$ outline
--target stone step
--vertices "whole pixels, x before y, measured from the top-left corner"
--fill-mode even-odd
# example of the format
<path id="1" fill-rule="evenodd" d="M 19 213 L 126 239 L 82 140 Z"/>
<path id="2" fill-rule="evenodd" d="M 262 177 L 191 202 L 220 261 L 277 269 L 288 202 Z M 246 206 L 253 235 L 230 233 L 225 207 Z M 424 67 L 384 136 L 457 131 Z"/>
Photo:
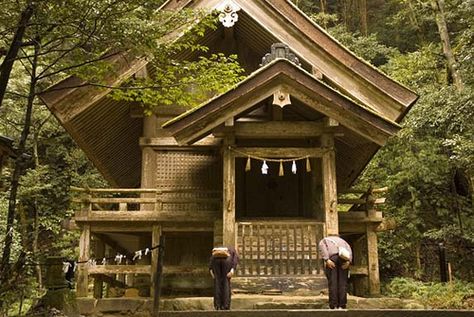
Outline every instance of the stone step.
<path id="1" fill-rule="evenodd" d="M 431 310 L 418 303 L 394 298 L 367 298 L 349 297 L 348 310 L 327 310 L 327 297 L 321 296 L 267 296 L 254 294 L 256 295 L 236 295 L 232 297 L 232 311 L 212 311 L 212 298 L 207 297 L 171 298 L 161 300 L 159 317 L 212 317 L 216 316 L 241 317 L 322 317 L 326 316 L 335 317 L 474 317 L 474 311 L 448 310 Z M 98 300 L 90 298 L 77 298 L 79 312 L 86 317 L 110 317 L 123 315 L 141 317 L 151 317 L 153 303 L 150 298 L 111 298 Z"/>
<path id="2" fill-rule="evenodd" d="M 474 311 L 446 310 L 362 310 L 259 310 L 257 311 L 200 311 L 178 312 L 160 312 L 159 316 L 162 317 L 244 317 L 327 317 L 325 316 L 334 317 L 474 317 Z"/>

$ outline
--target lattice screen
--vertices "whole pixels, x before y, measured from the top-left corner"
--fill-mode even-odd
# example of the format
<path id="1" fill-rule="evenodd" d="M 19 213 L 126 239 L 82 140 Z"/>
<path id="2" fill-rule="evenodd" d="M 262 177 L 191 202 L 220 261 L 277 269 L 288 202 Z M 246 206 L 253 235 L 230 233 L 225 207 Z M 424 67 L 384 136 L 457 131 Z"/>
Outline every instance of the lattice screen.
<path id="1" fill-rule="evenodd" d="M 222 188 L 222 167 L 220 158 L 215 152 L 207 151 L 195 152 L 187 151 L 158 151 L 157 154 L 157 188 L 167 190 L 175 190 L 172 192 L 165 194 L 165 200 L 170 202 L 163 206 L 163 210 L 215 210 L 220 208 L 216 201 L 221 199 L 222 195 L 220 191 Z M 213 201 L 206 201 L 208 199 Z"/>

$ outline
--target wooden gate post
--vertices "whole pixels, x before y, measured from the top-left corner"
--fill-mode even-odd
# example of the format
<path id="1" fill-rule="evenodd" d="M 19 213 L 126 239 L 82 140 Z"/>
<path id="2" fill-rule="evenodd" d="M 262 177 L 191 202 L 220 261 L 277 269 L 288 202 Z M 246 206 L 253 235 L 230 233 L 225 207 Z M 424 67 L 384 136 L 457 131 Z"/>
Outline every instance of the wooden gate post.
<path id="1" fill-rule="evenodd" d="M 83 225 L 82 228 L 79 244 L 80 251 L 79 258 L 79 262 L 89 261 L 90 257 L 90 225 Z M 77 289 L 77 297 L 87 297 L 88 293 L 88 263 L 79 263 L 78 266 Z"/>
<path id="2" fill-rule="evenodd" d="M 236 247 L 235 217 L 235 155 L 229 147 L 231 142 L 226 141 L 223 156 L 223 245 Z"/>
<path id="3" fill-rule="evenodd" d="M 337 203 L 336 162 L 334 146 L 334 136 L 331 134 L 323 134 L 321 137 L 321 145 L 324 150 L 322 161 L 323 189 L 323 199 L 325 220 L 327 235 L 337 235 L 339 231 Z"/>

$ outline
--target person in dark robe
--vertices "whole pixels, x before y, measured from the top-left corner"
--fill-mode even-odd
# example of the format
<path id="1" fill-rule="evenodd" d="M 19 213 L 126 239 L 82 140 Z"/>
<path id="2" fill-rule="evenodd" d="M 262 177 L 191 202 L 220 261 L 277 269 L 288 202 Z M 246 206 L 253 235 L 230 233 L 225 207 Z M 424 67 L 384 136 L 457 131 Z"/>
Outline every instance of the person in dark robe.
<path id="1" fill-rule="evenodd" d="M 352 260 L 352 250 L 349 244 L 344 240 L 338 236 L 335 235 L 324 238 L 320 241 L 318 246 L 320 255 L 324 262 L 324 270 L 328 281 L 329 297 L 329 305 L 330 309 L 346 309 L 347 303 L 347 290 L 349 267 Z"/>
<path id="2" fill-rule="evenodd" d="M 230 310 L 231 300 L 231 285 L 230 281 L 236 270 L 239 258 L 237 253 L 234 247 L 219 247 L 212 250 L 209 266 L 209 271 L 214 280 L 214 308 L 217 310 Z"/>

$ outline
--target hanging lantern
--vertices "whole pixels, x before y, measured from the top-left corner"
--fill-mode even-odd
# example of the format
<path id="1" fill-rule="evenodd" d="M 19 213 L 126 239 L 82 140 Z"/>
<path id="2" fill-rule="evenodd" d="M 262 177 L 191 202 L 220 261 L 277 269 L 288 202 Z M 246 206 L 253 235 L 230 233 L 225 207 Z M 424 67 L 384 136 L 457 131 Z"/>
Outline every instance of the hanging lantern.
<path id="1" fill-rule="evenodd" d="M 264 161 L 261 168 L 261 171 L 263 175 L 267 175 L 268 173 L 268 166 L 266 162 L 267 161 Z"/>
<path id="2" fill-rule="evenodd" d="M 284 176 L 284 171 L 283 164 L 282 160 L 280 160 L 279 175 L 280 176 Z"/>
<path id="3" fill-rule="evenodd" d="M 297 172 L 297 167 L 295 161 L 292 162 L 292 166 L 291 170 L 293 174 L 296 174 Z"/>
<path id="4" fill-rule="evenodd" d="M 249 156 L 246 163 L 245 171 L 248 172 L 251 170 L 251 159 Z"/>
<path id="5" fill-rule="evenodd" d="M 307 157 L 306 160 L 306 170 L 307 172 L 311 172 L 311 167 L 309 157 Z"/>

